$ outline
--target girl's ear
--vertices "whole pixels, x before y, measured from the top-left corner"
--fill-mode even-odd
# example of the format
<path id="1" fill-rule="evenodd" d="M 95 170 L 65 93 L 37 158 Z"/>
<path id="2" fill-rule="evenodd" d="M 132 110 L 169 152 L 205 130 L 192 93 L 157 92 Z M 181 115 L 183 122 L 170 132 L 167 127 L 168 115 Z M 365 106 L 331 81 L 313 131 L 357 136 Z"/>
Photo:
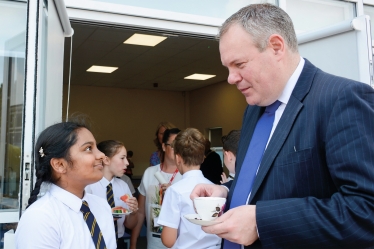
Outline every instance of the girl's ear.
<path id="1" fill-rule="evenodd" d="M 110 158 L 106 156 L 105 156 L 103 160 L 104 165 L 103 166 L 111 164 L 110 163 Z"/>
<path id="2" fill-rule="evenodd" d="M 59 174 L 63 174 L 66 173 L 68 165 L 68 164 L 65 159 L 59 158 L 53 158 L 50 160 L 50 164 L 55 172 Z"/>

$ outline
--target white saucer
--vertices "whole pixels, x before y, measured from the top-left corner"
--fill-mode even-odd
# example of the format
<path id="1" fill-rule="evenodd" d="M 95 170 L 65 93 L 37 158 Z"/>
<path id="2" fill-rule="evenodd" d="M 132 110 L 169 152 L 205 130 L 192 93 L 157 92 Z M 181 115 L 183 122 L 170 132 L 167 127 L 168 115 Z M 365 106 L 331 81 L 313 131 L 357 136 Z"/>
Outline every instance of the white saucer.
<path id="1" fill-rule="evenodd" d="M 187 214 L 183 216 L 192 223 L 203 226 L 208 226 L 221 223 L 221 222 L 214 220 L 209 221 L 205 220 L 201 220 L 200 216 L 197 214 Z"/>

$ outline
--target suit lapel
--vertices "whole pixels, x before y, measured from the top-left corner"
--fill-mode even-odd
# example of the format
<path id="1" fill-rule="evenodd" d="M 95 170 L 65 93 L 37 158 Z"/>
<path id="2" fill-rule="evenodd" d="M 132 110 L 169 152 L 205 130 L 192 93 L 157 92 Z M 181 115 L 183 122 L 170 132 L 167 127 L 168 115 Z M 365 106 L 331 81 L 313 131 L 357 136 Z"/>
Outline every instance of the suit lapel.
<path id="1" fill-rule="evenodd" d="M 302 72 L 297 82 L 284 111 L 280 120 L 274 132 L 266 150 L 263 157 L 256 177 L 253 185 L 249 202 L 250 203 L 256 194 L 264 179 L 279 152 L 287 138 L 296 119 L 303 106 L 302 100 L 303 100 L 309 91 L 312 84 L 313 76 L 316 72 L 317 68 L 313 66 L 310 62 L 305 59 L 305 64 Z"/>

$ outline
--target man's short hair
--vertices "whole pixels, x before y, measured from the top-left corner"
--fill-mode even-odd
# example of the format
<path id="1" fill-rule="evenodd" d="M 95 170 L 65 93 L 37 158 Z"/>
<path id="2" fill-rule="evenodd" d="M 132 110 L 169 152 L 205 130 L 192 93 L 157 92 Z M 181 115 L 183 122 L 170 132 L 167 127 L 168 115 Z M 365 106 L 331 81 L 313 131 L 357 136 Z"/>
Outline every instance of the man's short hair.
<path id="1" fill-rule="evenodd" d="M 268 44 L 268 40 L 271 35 L 276 34 L 282 36 L 289 49 L 293 52 L 298 52 L 298 47 L 297 38 L 292 21 L 288 14 L 280 8 L 271 4 L 251 4 L 241 9 L 228 18 L 222 25 L 217 36 L 218 40 L 226 33 L 233 24 L 239 24 L 249 33 L 259 51 L 261 52 L 265 50 Z"/>

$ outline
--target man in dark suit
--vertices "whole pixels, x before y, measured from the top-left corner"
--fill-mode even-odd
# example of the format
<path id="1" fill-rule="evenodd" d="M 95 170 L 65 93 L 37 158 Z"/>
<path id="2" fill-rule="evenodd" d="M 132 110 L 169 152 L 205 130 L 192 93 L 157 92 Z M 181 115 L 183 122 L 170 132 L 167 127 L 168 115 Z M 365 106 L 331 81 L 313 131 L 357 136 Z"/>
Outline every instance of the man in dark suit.
<path id="1" fill-rule="evenodd" d="M 302 248 L 306 247 L 315 248 L 336 247 L 361 248 L 374 247 L 374 91 L 369 85 L 325 73 L 299 56 L 296 36 L 291 19 L 282 9 L 269 4 L 259 4 L 245 7 L 226 20 L 219 32 L 219 46 L 222 63 L 229 71 L 228 82 L 236 86 L 244 95 L 248 104 L 244 116 L 236 166 L 237 176 L 230 186 L 208 185 L 198 185 L 191 194 L 192 199 L 198 196 L 219 196 L 227 198 L 226 213 L 216 219 L 222 223 L 202 228 L 205 232 L 216 234 L 225 239 L 223 248 L 241 248 L 241 244 L 250 247 L 282 248 L 287 247 Z M 264 108 L 278 101 L 281 105 L 276 109 L 272 123 L 271 131 L 266 139 L 267 145 L 261 154 L 260 163 L 255 166 L 254 180 L 242 198 L 243 204 L 238 206 L 232 204 L 243 186 L 240 179 L 247 170 L 248 161 L 246 157 L 259 120 L 263 117 Z"/>

